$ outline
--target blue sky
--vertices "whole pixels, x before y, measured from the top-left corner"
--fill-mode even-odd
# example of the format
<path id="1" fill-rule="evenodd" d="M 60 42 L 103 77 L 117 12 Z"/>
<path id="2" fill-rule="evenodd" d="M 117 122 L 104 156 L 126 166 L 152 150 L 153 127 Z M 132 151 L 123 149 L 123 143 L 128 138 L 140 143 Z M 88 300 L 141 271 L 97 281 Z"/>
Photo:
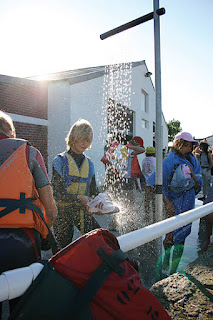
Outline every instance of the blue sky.
<path id="1" fill-rule="evenodd" d="M 1 54 L 0 67 L 0 74 L 21 77 L 75 69 L 76 68 L 90 67 L 115 63 L 145 60 L 149 70 L 153 73 L 152 80 L 154 84 L 154 44 L 153 21 L 147 22 L 103 41 L 99 39 L 100 34 L 153 11 L 153 0 L 77 0 L 8 0 L 0 3 Z M 213 126 L 212 122 L 213 114 L 212 84 L 213 62 L 213 43 L 212 39 L 213 25 L 212 19 L 213 5 L 213 0 L 160 0 L 160 7 L 165 7 L 167 13 L 160 18 L 161 34 L 161 61 L 162 83 L 162 107 L 166 120 L 175 119 L 180 121 L 184 131 L 189 131 L 197 138 L 202 138 L 213 134 Z"/>

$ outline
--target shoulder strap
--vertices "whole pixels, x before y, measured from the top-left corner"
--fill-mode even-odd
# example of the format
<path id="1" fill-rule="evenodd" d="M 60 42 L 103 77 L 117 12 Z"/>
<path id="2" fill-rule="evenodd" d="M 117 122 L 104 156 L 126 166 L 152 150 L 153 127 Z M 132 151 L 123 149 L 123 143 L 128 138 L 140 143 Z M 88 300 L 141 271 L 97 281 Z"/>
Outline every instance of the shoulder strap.
<path id="1" fill-rule="evenodd" d="M 63 177 L 64 172 L 64 168 L 65 154 L 63 153 L 58 154 L 54 159 L 53 162 L 53 167 L 60 176 Z"/>
<path id="2" fill-rule="evenodd" d="M 178 163 L 176 164 L 174 164 L 174 166 L 169 178 L 168 184 L 169 186 L 169 190 L 171 186 L 171 182 L 173 178 L 175 172 L 179 165 Z"/>
<path id="3" fill-rule="evenodd" d="M 168 183 L 168 190 L 169 194 L 171 197 L 171 198 L 175 199 L 180 197 L 183 193 L 183 191 L 179 196 L 175 197 L 171 194 L 171 184 L 174 174 L 176 170 L 180 164 L 178 163 L 173 165 L 175 166 L 174 167 L 170 175 Z"/>

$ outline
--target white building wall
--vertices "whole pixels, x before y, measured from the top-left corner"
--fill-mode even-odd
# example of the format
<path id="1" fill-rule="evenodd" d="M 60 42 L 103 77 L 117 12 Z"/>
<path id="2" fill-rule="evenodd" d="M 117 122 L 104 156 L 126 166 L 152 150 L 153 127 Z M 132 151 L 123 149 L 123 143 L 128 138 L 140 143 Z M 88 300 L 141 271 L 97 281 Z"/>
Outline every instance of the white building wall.
<path id="1" fill-rule="evenodd" d="M 106 120 L 107 122 L 107 107 L 103 105 L 103 77 L 99 77 L 94 79 L 71 85 L 70 88 L 71 101 L 70 106 L 71 110 L 70 117 L 70 121 L 71 125 L 76 121 L 81 118 L 85 119 L 89 121 L 93 127 L 94 133 L 93 143 L 91 149 L 86 151 L 85 154 L 91 158 L 95 165 L 96 179 L 98 185 L 102 185 L 105 177 L 105 168 L 104 164 L 100 160 L 104 153 L 104 147 L 106 143 L 107 131 Z"/>
<path id="2" fill-rule="evenodd" d="M 162 120 L 162 125 L 163 131 L 162 129 L 163 133 L 163 149 L 165 149 L 167 153 L 168 151 L 168 129 L 167 124 L 163 115 Z"/>
<path id="3" fill-rule="evenodd" d="M 155 110 L 154 93 L 154 89 L 150 78 L 145 76 L 146 72 L 148 71 L 145 65 L 143 65 L 133 69 L 133 75 L 132 98 L 132 109 L 136 111 L 135 118 L 135 135 L 141 136 L 144 141 L 144 147 L 151 146 L 153 145 L 153 121 L 155 121 Z M 148 108 L 148 112 L 142 111 L 142 91 L 147 93 Z M 142 119 L 148 121 L 148 128 L 142 128 Z"/>
<path id="4" fill-rule="evenodd" d="M 50 178 L 52 171 L 52 162 L 55 156 L 59 153 L 64 151 L 66 147 L 65 138 L 69 130 L 70 126 L 70 102 L 71 98 L 70 93 L 70 88 L 69 81 L 55 81 L 49 83 L 48 90 L 48 171 Z"/>

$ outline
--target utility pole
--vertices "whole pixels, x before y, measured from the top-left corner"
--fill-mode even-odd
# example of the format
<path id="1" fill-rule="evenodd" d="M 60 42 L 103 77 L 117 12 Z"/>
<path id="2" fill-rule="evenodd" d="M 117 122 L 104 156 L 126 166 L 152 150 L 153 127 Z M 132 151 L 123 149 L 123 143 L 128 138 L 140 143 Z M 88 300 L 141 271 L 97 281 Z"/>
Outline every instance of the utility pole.
<path id="1" fill-rule="evenodd" d="M 162 220 L 163 207 L 162 184 L 163 179 L 162 166 L 163 157 L 162 153 L 163 145 L 162 141 L 163 137 L 162 130 L 162 118 L 161 95 L 161 67 L 160 44 L 160 22 L 159 15 L 156 13 L 159 8 L 159 0 L 153 0 L 154 14 L 154 40 L 155 62 L 155 99 L 156 121 L 156 135 L 155 139 L 156 143 L 156 210 L 158 221 Z"/>

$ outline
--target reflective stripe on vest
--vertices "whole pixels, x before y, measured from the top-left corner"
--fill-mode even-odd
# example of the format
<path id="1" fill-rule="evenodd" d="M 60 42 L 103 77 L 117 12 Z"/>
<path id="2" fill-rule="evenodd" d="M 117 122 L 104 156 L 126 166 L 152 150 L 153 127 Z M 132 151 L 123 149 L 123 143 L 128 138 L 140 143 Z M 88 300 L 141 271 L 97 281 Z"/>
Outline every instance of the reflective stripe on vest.
<path id="1" fill-rule="evenodd" d="M 25 140 L 21 145 L 19 140 L 19 146 L 1 166 L 0 169 L 0 196 L 1 194 L 0 203 L 0 228 L 32 228 L 37 229 L 44 239 L 48 234 L 48 229 L 41 217 L 43 208 L 38 196 L 33 177 L 30 171 L 26 158 L 26 149 L 27 143 Z"/>

